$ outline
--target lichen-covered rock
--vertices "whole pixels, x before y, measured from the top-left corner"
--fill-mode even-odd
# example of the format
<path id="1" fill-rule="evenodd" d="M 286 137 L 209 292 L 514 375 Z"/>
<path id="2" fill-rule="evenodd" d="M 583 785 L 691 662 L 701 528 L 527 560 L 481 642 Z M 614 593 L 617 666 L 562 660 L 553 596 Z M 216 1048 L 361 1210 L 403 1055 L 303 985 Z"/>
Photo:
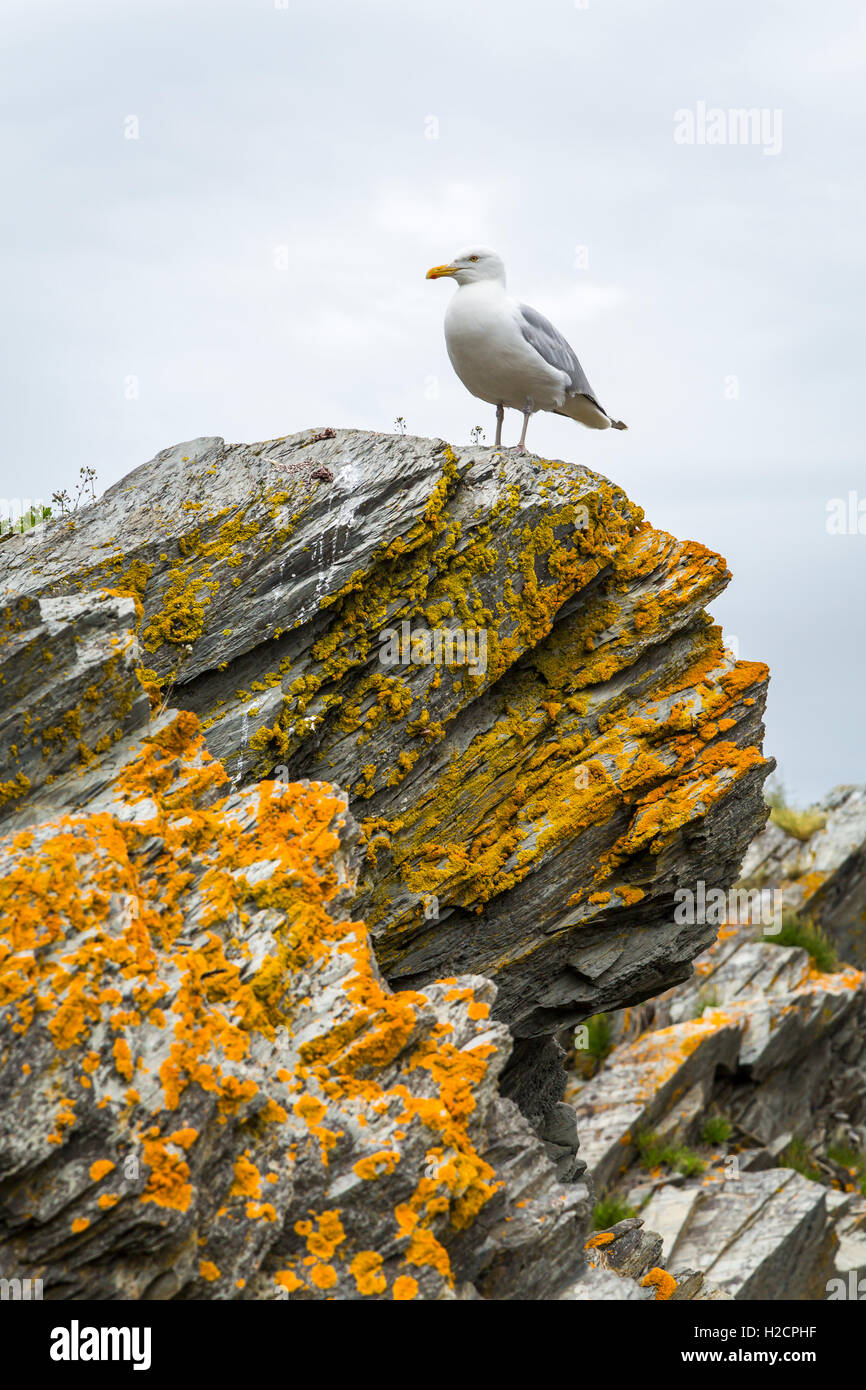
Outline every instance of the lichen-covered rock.
<path id="1" fill-rule="evenodd" d="M 580 1269 L 586 1192 L 579 1184 L 561 1188 L 537 1138 L 496 1084 L 511 1043 L 506 1028 L 488 1017 L 495 987 L 476 977 L 445 979 L 418 991 L 392 992 L 379 974 L 364 926 L 350 916 L 355 831 L 341 794 L 325 784 L 262 782 L 231 792 L 224 769 L 206 752 L 195 715 L 181 712 L 142 732 L 110 786 L 95 788 L 87 806 L 11 834 L 0 846 L 0 1273 L 42 1278 L 47 1298 L 354 1298 L 557 1297 Z"/>
<path id="2" fill-rule="evenodd" d="M 652 529 L 619 489 L 581 467 L 429 441 L 329 430 L 248 447 L 204 439 L 163 452 L 84 511 L 5 544 L 0 606 L 0 671 L 4 686 L 0 875 L 0 1268 L 41 1278 L 50 1297 L 480 1299 L 717 1297 L 693 1267 L 671 1275 L 659 1265 L 660 1238 L 627 1222 L 603 1262 L 585 1263 L 589 1200 L 555 1033 L 593 1013 L 642 1000 L 685 978 L 716 927 L 674 920 L 674 889 L 701 880 L 726 888 L 765 814 L 760 787 L 772 765 L 760 753 L 766 668 L 732 660 L 705 609 L 729 578 L 721 558 Z M 745 1024 L 703 1029 L 684 1098 L 666 1081 L 656 1087 L 653 1115 L 687 1130 L 716 1072 L 737 1053 Z"/>
<path id="3" fill-rule="evenodd" d="M 866 786 L 839 786 L 811 810 L 819 826 L 804 840 L 771 821 L 749 847 L 742 866 L 743 879 L 762 888 L 780 890 L 785 907 L 810 918 L 830 936 L 843 959 L 858 967 L 866 967 Z"/>
<path id="4" fill-rule="evenodd" d="M 583 1154 L 595 1182 L 603 1188 L 621 1180 L 635 1157 L 638 1133 L 650 1131 L 676 1144 L 698 1141 L 708 1113 L 721 1111 L 751 1146 L 769 1145 L 780 1135 L 803 1140 L 809 1147 L 824 1148 L 835 1138 L 840 1114 L 850 1128 L 861 1126 L 866 1139 L 866 977 L 849 966 L 828 975 L 817 970 L 805 949 L 774 946 L 755 938 L 753 927 L 742 925 L 723 928 L 717 942 L 696 961 L 694 979 L 654 1001 L 654 1026 L 615 1047 L 589 1082 L 574 1075 L 567 1086 L 567 1099 L 575 1107 Z"/>
<path id="5" fill-rule="evenodd" d="M 645 999 L 687 977 L 693 957 L 712 941 L 714 926 L 674 922 L 673 891 L 700 879 L 726 888 L 766 814 L 760 788 L 772 765 L 760 753 L 767 668 L 732 659 L 705 610 L 730 577 L 719 556 L 654 530 L 620 490 L 585 468 L 478 448 L 454 450 L 441 442 L 340 430 L 246 446 L 205 438 L 162 452 L 83 512 L 50 525 L 39 542 L 6 542 L 7 592 L 33 597 L 112 588 L 139 601 L 146 683 L 156 699 L 197 713 L 236 790 L 276 774 L 346 786 L 361 829 L 365 861 L 354 910 L 372 929 L 379 963 L 390 982 L 416 989 L 443 975 L 468 972 L 494 979 L 497 1013 L 520 1039 L 541 1039 L 594 1013 Z M 519 1065 L 537 1075 L 542 1052 L 529 1048 Z"/>
<path id="6" fill-rule="evenodd" d="M 98 771 L 115 744 L 146 719 L 150 703 L 135 674 L 139 663 L 135 637 L 136 611 L 132 598 L 109 594 L 36 600 L 25 595 L 0 604 L 0 687 L 3 696 L 0 712 L 0 826 L 13 822 L 24 805 L 23 820 L 38 819 L 42 796 L 57 797 L 51 789 L 58 779 L 78 779 Z"/>
<path id="7" fill-rule="evenodd" d="M 835 1271 L 834 1256 L 838 1241 L 827 1210 L 826 1189 L 789 1169 L 773 1169 L 758 1173 L 741 1173 L 737 1179 L 688 1188 L 691 1201 L 686 1219 L 679 1225 L 667 1219 L 666 1188 L 654 1196 L 642 1213 L 648 1225 L 664 1227 L 664 1260 L 673 1267 L 683 1262 L 699 1268 L 726 1293 L 739 1300 L 823 1299 Z"/>
<path id="8" fill-rule="evenodd" d="M 648 1207 L 644 1215 L 625 1219 L 606 1229 L 597 1231 L 586 1240 L 587 1266 L 577 1281 L 560 1295 L 562 1301 L 691 1301 L 726 1300 L 732 1297 L 706 1278 L 701 1270 L 681 1269 L 674 1273 L 660 1265 L 664 1242 L 662 1237 L 644 1218 L 651 1213 Z"/>
<path id="9" fill-rule="evenodd" d="M 644 1035 L 613 1053 L 590 1082 L 570 1081 L 565 1096 L 575 1108 L 583 1155 L 595 1184 L 601 1192 L 620 1182 L 637 1156 L 637 1142 L 640 1132 L 659 1132 L 677 1142 L 693 1137 L 712 1095 L 717 1069 L 735 1067 L 744 1021 L 701 1019 Z M 693 1096 L 700 1098 L 697 1106 L 686 1103 Z"/>
<path id="10" fill-rule="evenodd" d="M 591 1180 L 603 1194 L 619 1193 L 664 1240 L 660 1263 L 674 1271 L 684 1263 L 701 1271 L 732 1298 L 825 1298 L 828 1278 L 859 1274 L 866 1252 L 858 1227 L 865 1206 L 858 1192 L 866 1175 L 866 978 L 851 966 L 822 974 L 804 949 L 769 945 L 749 923 L 724 926 L 716 943 L 696 961 L 694 978 L 652 1002 L 653 1023 L 633 1037 L 634 1020 L 649 1009 L 627 1011 L 611 1028 L 621 1039 L 589 1081 L 575 1076 L 567 1086 Z M 669 1155 L 654 1167 L 637 1162 L 642 1152 Z M 727 1140 L 705 1125 L 725 1121 Z"/>
<path id="11" fill-rule="evenodd" d="M 627 1218 L 607 1229 L 594 1234 L 585 1243 L 591 1262 L 603 1268 L 611 1269 L 624 1277 L 639 1278 L 658 1265 L 662 1251 L 662 1240 L 656 1231 L 645 1228 L 642 1218 Z"/>

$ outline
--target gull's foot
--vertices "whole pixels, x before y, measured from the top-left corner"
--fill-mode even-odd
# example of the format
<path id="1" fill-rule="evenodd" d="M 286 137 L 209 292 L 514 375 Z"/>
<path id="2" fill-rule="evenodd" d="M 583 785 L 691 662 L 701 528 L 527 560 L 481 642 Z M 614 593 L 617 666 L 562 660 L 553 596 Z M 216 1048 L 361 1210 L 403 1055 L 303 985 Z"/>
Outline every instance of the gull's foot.
<path id="1" fill-rule="evenodd" d="M 506 451 L 521 455 L 528 456 L 531 451 L 519 444 L 514 446 L 509 446 Z"/>

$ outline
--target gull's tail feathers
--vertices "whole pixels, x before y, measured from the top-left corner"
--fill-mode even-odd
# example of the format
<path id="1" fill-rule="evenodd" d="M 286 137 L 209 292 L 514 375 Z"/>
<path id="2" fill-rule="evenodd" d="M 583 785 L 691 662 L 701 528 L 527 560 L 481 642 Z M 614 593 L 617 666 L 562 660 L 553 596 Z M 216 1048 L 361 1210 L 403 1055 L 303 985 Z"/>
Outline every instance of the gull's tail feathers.
<path id="1" fill-rule="evenodd" d="M 611 428 L 624 430 L 628 427 L 621 421 L 613 420 L 594 398 L 584 393 L 576 393 L 566 397 L 565 401 L 553 413 L 568 417 L 589 428 L 603 430 Z"/>

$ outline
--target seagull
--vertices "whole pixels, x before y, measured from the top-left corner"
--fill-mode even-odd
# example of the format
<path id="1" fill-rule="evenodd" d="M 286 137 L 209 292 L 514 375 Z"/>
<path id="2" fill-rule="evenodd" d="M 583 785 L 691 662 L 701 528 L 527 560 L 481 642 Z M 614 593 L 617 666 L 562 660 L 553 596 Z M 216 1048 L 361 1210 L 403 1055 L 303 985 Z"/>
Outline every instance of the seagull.
<path id="1" fill-rule="evenodd" d="M 496 448 L 500 448 L 505 407 L 521 410 L 525 419 L 517 452 L 524 452 L 529 417 L 540 410 L 567 416 L 590 428 L 626 430 L 627 425 L 610 417 L 598 401 L 570 344 L 540 312 L 507 296 L 505 266 L 499 254 L 486 247 L 473 247 L 457 255 L 451 263 L 433 267 L 427 273 L 426 279 L 453 277 L 459 285 L 447 308 L 444 327 L 448 354 L 455 372 L 471 394 L 496 406 Z"/>

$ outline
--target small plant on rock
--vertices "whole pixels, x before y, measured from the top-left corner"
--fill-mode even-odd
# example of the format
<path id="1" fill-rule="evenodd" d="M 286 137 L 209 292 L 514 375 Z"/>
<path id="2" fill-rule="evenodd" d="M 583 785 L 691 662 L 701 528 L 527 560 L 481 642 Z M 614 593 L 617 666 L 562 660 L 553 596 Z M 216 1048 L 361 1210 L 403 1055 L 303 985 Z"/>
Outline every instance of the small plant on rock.
<path id="1" fill-rule="evenodd" d="M 637 1211 L 620 1196 L 615 1194 L 609 1194 L 595 1203 L 593 1210 L 593 1226 L 595 1230 L 603 1230 L 615 1225 L 619 1222 L 635 1215 Z"/>
<path id="2" fill-rule="evenodd" d="M 594 1075 L 613 1048 L 610 1025 L 606 1014 L 602 1013 L 593 1016 L 575 1029 L 573 1061 L 574 1070 L 586 1080 Z"/>
<path id="3" fill-rule="evenodd" d="M 828 1146 L 826 1153 L 828 1159 L 839 1166 L 845 1169 L 852 1182 L 857 1186 L 862 1194 L 866 1196 L 866 1153 L 852 1145 L 841 1142 Z"/>
<path id="4" fill-rule="evenodd" d="M 825 1178 L 821 1171 L 815 1164 L 812 1154 L 802 1138 L 793 1138 L 779 1156 L 777 1161 L 779 1166 L 793 1169 L 805 1177 L 813 1181 L 824 1182 Z"/>
<path id="5" fill-rule="evenodd" d="M 706 1164 L 697 1153 L 683 1145 L 674 1145 L 661 1140 L 654 1132 L 650 1131 L 638 1135 L 636 1140 L 642 1168 L 649 1169 L 660 1167 L 669 1167 L 687 1177 L 696 1175 L 704 1171 Z"/>
<path id="6" fill-rule="evenodd" d="M 727 1142 L 733 1131 L 733 1125 L 726 1117 L 720 1114 L 707 1116 L 702 1129 L 702 1139 L 706 1144 L 713 1145 Z"/>
<path id="7" fill-rule="evenodd" d="M 802 810 L 796 809 L 788 803 L 782 783 L 777 783 L 765 792 L 765 802 L 770 808 L 770 820 L 786 833 L 801 841 L 807 841 L 826 824 L 826 814 L 813 808 Z"/>
<path id="8" fill-rule="evenodd" d="M 807 919 L 799 917 L 796 913 L 785 912 L 783 916 L 782 930 L 777 935 L 761 937 L 769 943 L 778 946 L 794 946 L 803 948 L 809 953 L 817 969 L 823 973 L 832 973 L 839 969 L 839 959 L 835 947 L 821 928 Z"/>
<path id="9" fill-rule="evenodd" d="M 31 505 L 29 509 L 14 520 L 0 518 L 0 540 L 15 533 L 23 534 L 51 518 L 52 512 L 50 507 Z"/>
<path id="10" fill-rule="evenodd" d="M 707 993 L 699 992 L 694 1012 L 694 1018 L 701 1018 L 704 1013 L 709 1009 L 714 1009 L 718 1007 L 720 1002 L 716 991 L 713 990 Z"/>

